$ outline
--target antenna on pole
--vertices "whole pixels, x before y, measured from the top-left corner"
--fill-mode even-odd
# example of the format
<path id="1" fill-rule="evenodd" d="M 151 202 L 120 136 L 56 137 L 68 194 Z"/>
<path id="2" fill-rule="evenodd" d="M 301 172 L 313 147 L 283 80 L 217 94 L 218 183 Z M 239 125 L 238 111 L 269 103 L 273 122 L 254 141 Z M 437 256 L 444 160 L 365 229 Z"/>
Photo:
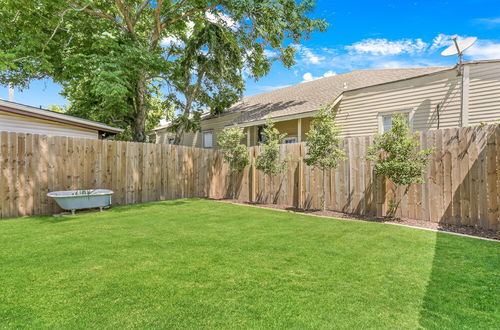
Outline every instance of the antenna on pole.
<path id="1" fill-rule="evenodd" d="M 450 36 L 453 42 L 454 43 L 440 53 L 443 56 L 449 56 L 458 55 L 459 59 L 457 66 L 458 74 L 461 75 L 461 70 L 463 58 L 463 52 L 470 47 L 477 41 L 477 37 L 471 37 L 463 39 L 459 39 L 457 35 Z"/>
<path id="2" fill-rule="evenodd" d="M 458 76 L 461 76 L 461 82 L 460 115 L 460 125 L 463 127 L 467 125 L 467 116 L 468 111 L 464 109 L 464 98 L 468 97 L 468 93 L 464 93 L 464 87 L 465 83 L 464 80 L 467 80 L 467 91 L 468 89 L 468 71 L 462 69 L 463 52 L 472 46 L 476 42 L 477 38 L 475 37 L 471 37 L 463 39 L 459 39 L 457 35 L 451 37 L 453 44 L 441 52 L 441 56 L 449 56 L 458 55 L 459 59 L 457 66 Z M 466 73 L 462 74 L 462 70 Z"/>

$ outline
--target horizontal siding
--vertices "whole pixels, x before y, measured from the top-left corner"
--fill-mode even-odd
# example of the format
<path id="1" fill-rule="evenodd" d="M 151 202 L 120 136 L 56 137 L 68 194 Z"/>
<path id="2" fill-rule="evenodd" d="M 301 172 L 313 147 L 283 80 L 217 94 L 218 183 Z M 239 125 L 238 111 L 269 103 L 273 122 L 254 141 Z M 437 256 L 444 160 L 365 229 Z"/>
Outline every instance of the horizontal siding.
<path id="1" fill-rule="evenodd" d="M 481 64 L 472 64 L 470 69 L 469 88 L 469 124 L 472 125 L 478 124 L 482 122 L 486 123 L 495 121 L 500 119 L 500 63 L 485 63 Z"/>
<path id="2" fill-rule="evenodd" d="M 201 132 L 192 132 L 184 134 L 180 145 L 196 147 L 202 147 L 202 132 L 209 130 L 213 132 L 213 142 L 215 146 L 217 142 L 217 134 L 221 132 L 224 128 L 232 123 L 234 119 L 241 114 L 237 113 L 235 114 L 228 114 L 224 115 L 214 118 L 201 121 Z M 168 138 L 176 135 L 165 130 L 157 132 L 157 143 L 168 143 Z"/>
<path id="3" fill-rule="evenodd" d="M 168 139 L 172 137 L 173 139 L 174 135 L 175 134 L 166 131 L 166 129 L 165 129 L 154 132 L 157 133 L 149 135 L 155 138 L 155 142 L 159 144 L 168 144 Z"/>
<path id="4" fill-rule="evenodd" d="M 0 131 L 6 131 L 20 133 L 26 133 L 47 135 L 56 136 L 63 136 L 81 138 L 87 138 L 98 139 L 98 131 L 67 125 L 39 119 L 18 115 L 14 115 L 8 112 L 0 111 Z"/>
<path id="5" fill-rule="evenodd" d="M 357 91 L 346 92 L 340 106 L 337 120 L 342 127 L 343 135 L 348 136 L 367 135 L 372 134 L 378 130 L 378 115 L 385 112 L 409 110 L 414 112 L 413 123 L 414 130 L 420 131 L 437 128 L 438 123 L 436 109 L 437 105 L 441 103 L 440 114 L 440 128 L 453 127 L 458 125 L 460 112 L 460 82 L 454 70 L 404 81 L 365 88 Z"/>
<path id="6" fill-rule="evenodd" d="M 217 147 L 217 136 L 224 128 L 232 123 L 240 114 L 239 112 L 234 114 L 228 114 L 217 117 L 212 119 L 204 120 L 201 123 L 201 128 L 202 132 L 209 130 L 213 132 L 213 145 Z M 192 137 L 192 144 L 186 144 L 198 147 L 202 147 L 202 133 L 197 131 Z"/>
<path id="7" fill-rule="evenodd" d="M 424 131 L 438 128 L 438 115 L 436 109 L 440 104 L 439 121 L 439 128 L 448 128 L 460 126 L 461 94 L 461 76 L 457 76 L 456 70 L 448 70 L 443 72 L 401 81 L 374 86 L 352 91 L 346 91 L 340 105 L 336 120 L 342 126 L 342 136 L 356 136 L 369 135 L 378 131 L 378 117 L 380 113 L 393 112 L 405 110 L 413 112 L 413 130 Z M 469 101 L 469 124 L 473 125 L 483 122 L 490 122 L 500 119 L 500 63 L 481 63 L 477 64 L 467 64 L 470 68 Z M 214 136 L 236 117 L 238 114 L 222 116 L 202 122 L 202 130 L 210 129 L 214 130 Z M 297 133 L 296 119 L 291 121 L 279 122 L 275 125 L 280 131 L 296 137 Z M 201 134 L 186 134 L 183 144 L 193 146 L 201 146 Z M 310 125 L 310 118 L 302 118 L 302 139 L 304 140 Z M 250 131 L 251 135 L 251 146 L 257 143 L 256 130 L 254 126 Z"/>

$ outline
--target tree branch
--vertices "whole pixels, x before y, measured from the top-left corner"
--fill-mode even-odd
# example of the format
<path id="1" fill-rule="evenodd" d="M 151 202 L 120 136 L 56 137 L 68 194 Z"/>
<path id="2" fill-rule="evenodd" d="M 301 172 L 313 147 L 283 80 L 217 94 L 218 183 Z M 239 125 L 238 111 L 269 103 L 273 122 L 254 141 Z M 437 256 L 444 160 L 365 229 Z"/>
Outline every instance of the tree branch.
<path id="1" fill-rule="evenodd" d="M 134 26 L 136 24 L 138 20 L 140 15 L 142 12 L 147 6 L 150 2 L 150 0 L 145 0 L 137 10 L 134 16 L 133 22 Z"/>
<path id="2" fill-rule="evenodd" d="M 136 34 L 135 33 L 134 25 L 130 17 L 130 14 L 128 8 L 122 4 L 121 0 L 115 0 L 115 3 L 119 10 L 122 14 L 127 26 L 128 31 L 132 34 Z"/>
<path id="3" fill-rule="evenodd" d="M 161 34 L 162 29 L 161 20 L 161 12 L 163 4 L 163 0 L 157 0 L 156 5 L 156 7 L 154 13 L 154 24 L 150 39 L 150 49 L 154 49 L 157 45 Z"/>
<path id="4" fill-rule="evenodd" d="M 124 27 L 119 24 L 115 16 L 109 15 L 100 11 L 91 9 L 87 7 L 88 5 L 84 7 L 84 8 L 83 11 L 94 16 L 106 19 L 110 21 L 117 27 L 122 30 L 127 30 Z M 78 2 L 71 1 L 70 4 L 75 7 L 79 8 L 83 7 L 82 5 L 77 3 Z"/>
<path id="5" fill-rule="evenodd" d="M 172 24 L 184 18 L 189 17 L 200 11 L 206 11 L 212 8 L 216 7 L 221 4 L 219 3 L 214 3 L 214 4 L 207 6 L 198 8 L 194 8 L 190 10 L 179 16 L 165 20 L 162 24 L 162 28 L 163 28 L 167 25 Z"/>
<path id="6" fill-rule="evenodd" d="M 86 9 L 89 5 L 90 4 L 88 4 L 83 7 L 78 9 L 79 8 L 68 8 L 63 11 L 60 15 L 60 19 L 58 23 L 54 29 L 51 35 L 44 45 L 42 49 L 42 52 L 45 52 L 44 51 L 59 29 L 61 25 L 64 21 L 64 16 L 67 12 L 72 10 L 75 11 L 82 11 Z"/>
<path id="7" fill-rule="evenodd" d="M 107 19 L 112 21 L 116 23 L 116 21 L 114 17 L 112 16 L 99 11 L 88 8 L 87 9 L 88 5 L 86 6 L 82 6 L 82 5 L 75 2 L 71 1 L 70 4 L 76 7 L 85 7 L 83 9 L 84 13 L 85 12 L 93 15 L 99 17 Z"/>

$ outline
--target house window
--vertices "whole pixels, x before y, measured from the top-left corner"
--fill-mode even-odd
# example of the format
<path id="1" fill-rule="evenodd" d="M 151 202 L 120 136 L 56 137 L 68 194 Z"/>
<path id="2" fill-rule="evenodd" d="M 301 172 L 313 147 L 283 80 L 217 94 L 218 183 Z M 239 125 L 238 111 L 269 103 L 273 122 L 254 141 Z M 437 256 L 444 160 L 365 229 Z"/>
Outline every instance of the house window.
<path id="1" fill-rule="evenodd" d="M 297 138 L 295 137 L 288 137 L 284 139 L 283 138 L 283 143 L 286 144 L 290 144 L 295 143 L 297 142 Z"/>
<path id="2" fill-rule="evenodd" d="M 406 116 L 407 122 L 410 127 L 411 130 L 412 126 L 412 115 L 413 115 L 412 111 L 406 110 L 402 111 L 398 111 L 386 113 L 383 113 L 379 114 L 379 133 L 383 133 L 391 129 L 392 127 L 392 121 L 395 115 L 402 114 Z"/>
<path id="3" fill-rule="evenodd" d="M 203 133 L 203 147 L 206 148 L 213 148 L 213 132 L 211 131 L 206 131 L 204 132 Z"/>
<path id="4" fill-rule="evenodd" d="M 258 142 L 264 142 L 265 138 L 264 140 L 263 133 L 264 127 L 265 126 L 261 125 L 257 127 L 258 133 Z"/>
<path id="5" fill-rule="evenodd" d="M 391 129 L 392 127 L 392 115 L 385 115 L 387 116 L 383 116 L 383 132 L 385 132 Z"/>
<path id="6" fill-rule="evenodd" d="M 169 138 L 168 139 L 168 144 L 172 145 L 173 143 L 174 145 L 175 138 L 171 137 Z"/>

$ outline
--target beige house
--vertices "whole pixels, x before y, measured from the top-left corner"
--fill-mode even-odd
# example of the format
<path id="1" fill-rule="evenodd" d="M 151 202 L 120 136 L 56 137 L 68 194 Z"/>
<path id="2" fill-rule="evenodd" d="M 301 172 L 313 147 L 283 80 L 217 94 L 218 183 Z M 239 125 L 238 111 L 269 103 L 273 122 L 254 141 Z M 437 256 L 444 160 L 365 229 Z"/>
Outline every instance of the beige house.
<path id="1" fill-rule="evenodd" d="M 4 100 L 0 100 L 0 131 L 6 131 L 11 132 L 73 137 L 81 138 L 100 139 L 104 137 L 111 136 L 123 131 L 122 129 L 109 126 L 101 123 L 80 118 L 53 111 L 42 109 Z"/>
<path id="2" fill-rule="evenodd" d="M 423 131 L 432 129 L 473 125 L 492 122 L 500 119 L 500 60 L 486 60 L 488 61 L 465 62 L 460 69 L 456 66 L 452 67 L 437 67 L 361 70 L 329 77 L 243 98 L 220 116 L 206 115 L 202 120 L 200 132 L 185 134 L 181 144 L 185 145 L 210 148 L 217 146 L 216 135 L 226 127 L 234 125 L 244 128 L 246 135 L 246 143 L 249 147 L 258 144 L 262 127 L 267 118 L 272 118 L 279 130 L 288 135 L 282 143 L 292 143 L 304 141 L 312 119 L 317 110 L 326 104 L 331 103 L 338 109 L 336 121 L 342 126 L 342 135 L 348 136 L 370 135 L 390 128 L 393 113 L 407 113 L 412 130 Z M 168 143 L 172 141 L 173 134 L 166 131 L 167 125 L 154 130 L 157 143 Z"/>

